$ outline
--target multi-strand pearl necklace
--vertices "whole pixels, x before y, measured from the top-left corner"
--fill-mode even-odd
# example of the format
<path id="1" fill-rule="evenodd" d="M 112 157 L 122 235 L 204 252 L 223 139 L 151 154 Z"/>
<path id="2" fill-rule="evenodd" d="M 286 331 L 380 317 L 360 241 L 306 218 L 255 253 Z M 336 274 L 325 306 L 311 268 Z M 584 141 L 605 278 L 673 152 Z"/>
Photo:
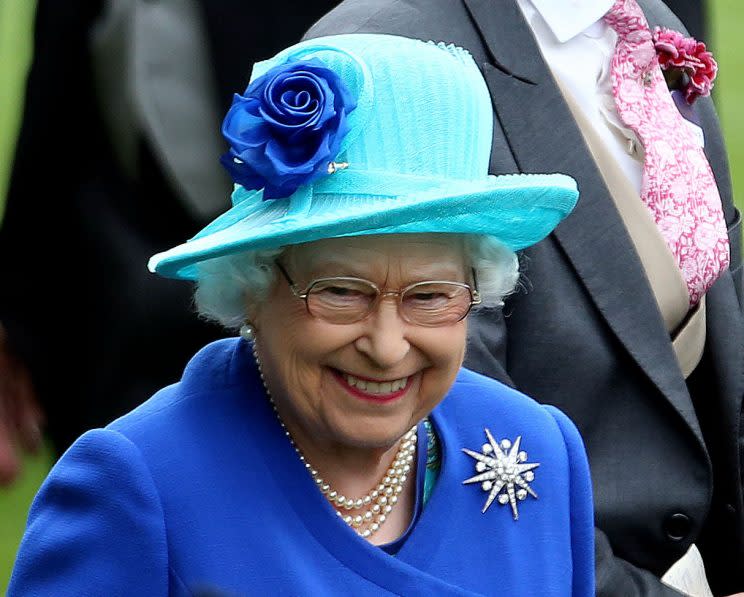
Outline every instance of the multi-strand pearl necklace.
<path id="1" fill-rule="evenodd" d="M 265 391 L 280 424 L 286 436 L 317 487 L 336 509 L 337 514 L 363 538 L 368 538 L 380 529 L 397 503 L 409 476 L 416 451 L 417 437 L 417 430 L 415 425 L 403 436 L 394 459 L 379 483 L 364 496 L 356 499 L 340 494 L 327 483 L 307 460 L 295 442 L 280 416 L 265 380 L 256 346 L 254 340 L 253 353 Z"/>

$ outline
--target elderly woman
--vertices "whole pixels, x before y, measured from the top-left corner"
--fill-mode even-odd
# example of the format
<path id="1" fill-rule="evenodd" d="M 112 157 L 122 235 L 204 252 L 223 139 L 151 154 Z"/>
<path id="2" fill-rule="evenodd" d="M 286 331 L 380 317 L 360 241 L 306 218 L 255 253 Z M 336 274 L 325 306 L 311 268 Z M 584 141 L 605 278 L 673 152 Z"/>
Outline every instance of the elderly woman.
<path id="1" fill-rule="evenodd" d="M 223 161 L 236 181 L 232 208 L 187 243 L 152 258 L 151 269 L 165 276 L 197 280 L 196 302 L 201 313 L 239 331 L 241 337 L 210 344 L 191 360 L 181 380 L 106 428 L 85 433 L 52 470 L 33 506 L 11 583 L 10 595 L 179 595 L 208 590 L 220 594 L 384 595 L 593 595 L 593 530 L 590 481 L 582 443 L 573 425 L 560 412 L 461 367 L 466 346 L 466 319 L 471 308 L 496 308 L 518 279 L 515 251 L 541 240 L 573 207 L 577 197 L 574 181 L 561 175 L 488 176 L 492 112 L 484 83 L 470 56 L 460 48 L 380 35 L 349 35 L 301 43 L 256 66 L 245 95 L 236 96 L 222 129 L 232 148 Z"/>

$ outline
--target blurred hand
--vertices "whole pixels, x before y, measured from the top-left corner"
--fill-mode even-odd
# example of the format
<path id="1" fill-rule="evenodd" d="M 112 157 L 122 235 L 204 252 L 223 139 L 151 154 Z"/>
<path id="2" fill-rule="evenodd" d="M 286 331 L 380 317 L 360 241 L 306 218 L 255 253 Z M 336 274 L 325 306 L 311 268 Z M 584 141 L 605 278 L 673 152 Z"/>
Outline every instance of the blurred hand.
<path id="1" fill-rule="evenodd" d="M 44 420 L 42 411 L 38 404 L 27 367 L 12 353 L 2 324 L 0 324 L 0 487 L 10 485 L 20 473 L 22 452 L 36 453 L 42 442 L 41 430 Z"/>

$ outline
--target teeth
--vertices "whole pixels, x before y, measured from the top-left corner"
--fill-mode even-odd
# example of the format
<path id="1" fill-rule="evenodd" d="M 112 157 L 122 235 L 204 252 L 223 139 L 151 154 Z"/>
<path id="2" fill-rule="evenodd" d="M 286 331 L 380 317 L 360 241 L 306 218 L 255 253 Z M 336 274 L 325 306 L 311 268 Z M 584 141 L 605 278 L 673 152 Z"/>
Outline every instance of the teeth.
<path id="1" fill-rule="evenodd" d="M 349 385 L 371 394 L 388 394 L 403 389 L 406 385 L 408 381 L 408 377 L 386 382 L 376 382 L 360 379 L 348 374 L 344 374 L 344 378 Z"/>

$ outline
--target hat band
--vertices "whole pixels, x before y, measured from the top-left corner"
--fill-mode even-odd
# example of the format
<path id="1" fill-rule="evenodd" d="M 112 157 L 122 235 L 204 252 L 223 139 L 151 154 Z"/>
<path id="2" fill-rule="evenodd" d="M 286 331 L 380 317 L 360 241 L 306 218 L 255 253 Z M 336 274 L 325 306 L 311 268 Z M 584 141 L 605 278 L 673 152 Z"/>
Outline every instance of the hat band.
<path id="1" fill-rule="evenodd" d="M 471 183 L 476 181 L 469 180 L 408 174 L 404 174 L 381 170 L 366 170 L 344 169 L 336 172 L 324 179 L 311 185 L 305 185 L 301 187 L 287 199 L 294 202 L 295 196 L 305 196 L 311 190 L 310 194 L 355 195 L 361 195 L 377 197 L 394 197 L 459 183 Z M 262 191 L 249 189 L 237 184 L 232 196 L 233 205 L 237 205 L 247 200 L 258 201 L 263 201 Z M 282 201 L 278 199 L 269 201 Z"/>
<path id="2" fill-rule="evenodd" d="M 441 186 L 468 181 L 442 177 L 424 176 L 379 170 L 357 170 L 350 168 L 338 171 L 314 185 L 314 193 L 318 194 L 359 195 L 382 197 L 393 197 L 407 195 L 413 192 L 437 188 Z"/>

